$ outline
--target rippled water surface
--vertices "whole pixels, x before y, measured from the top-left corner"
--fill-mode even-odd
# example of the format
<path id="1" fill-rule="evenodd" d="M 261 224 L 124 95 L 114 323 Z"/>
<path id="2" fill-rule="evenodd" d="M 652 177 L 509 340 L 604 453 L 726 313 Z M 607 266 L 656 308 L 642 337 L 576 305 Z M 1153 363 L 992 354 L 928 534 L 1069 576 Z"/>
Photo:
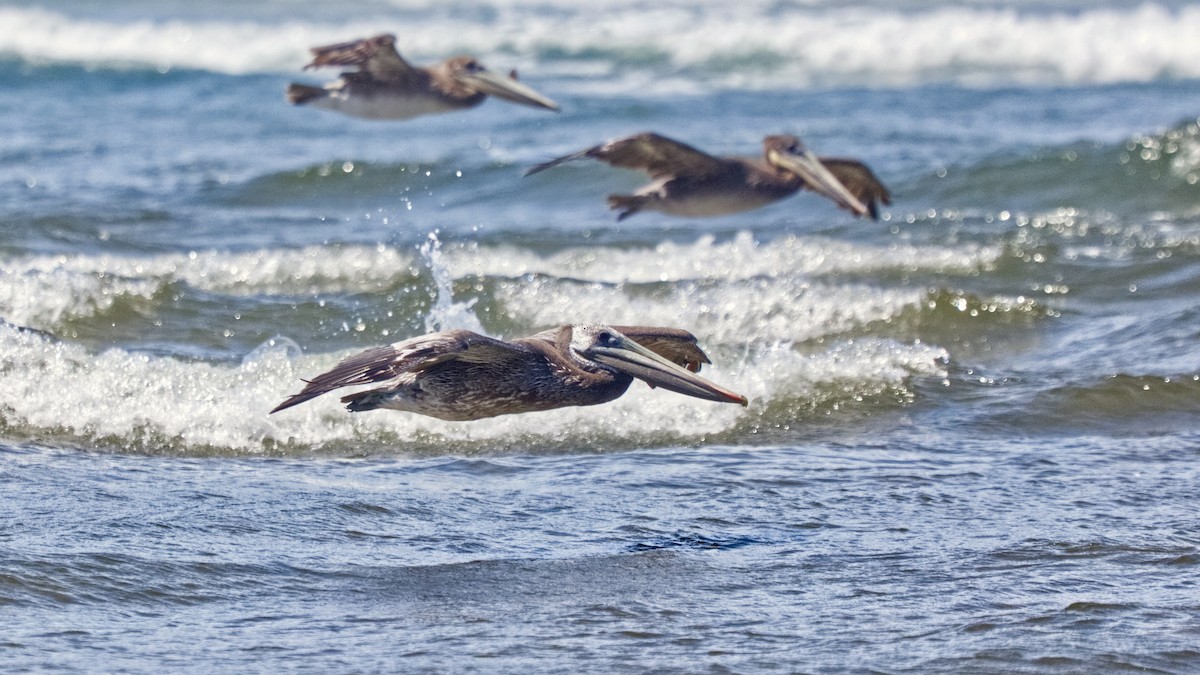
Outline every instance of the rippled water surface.
<path id="1" fill-rule="evenodd" d="M 126 0 L 120 3 L 0 4 L 0 161 L 0 668 L 19 671 L 834 672 L 1193 672 L 1200 669 L 1200 357 L 1200 52 L 1200 6 L 1188 2 L 704 3 L 366 3 L 352 14 L 306 0 L 192 5 Z M 566 322 L 679 326 L 695 333 L 714 363 L 704 374 L 752 399 L 747 409 L 688 398 L 636 384 L 613 404 L 459 423 L 388 411 L 348 415 L 333 396 L 270 416 L 266 413 L 307 379 L 357 350 L 452 326 L 513 338 Z M 748 213 L 700 221 L 646 213 L 617 224 L 603 196 L 637 188 L 639 175 L 583 162 L 522 178 L 529 165 L 621 135 L 656 130 L 720 154 L 754 154 L 766 133 L 799 133 L 818 154 L 862 158 L 895 193 L 880 222 L 859 221 L 809 193 Z M 468 49 L 562 103 L 560 115 L 490 101 L 474 111 L 397 123 L 360 121 L 283 103 L 288 81 L 318 82 L 327 74 L 302 71 L 308 47 L 386 31 L 420 64 Z"/>

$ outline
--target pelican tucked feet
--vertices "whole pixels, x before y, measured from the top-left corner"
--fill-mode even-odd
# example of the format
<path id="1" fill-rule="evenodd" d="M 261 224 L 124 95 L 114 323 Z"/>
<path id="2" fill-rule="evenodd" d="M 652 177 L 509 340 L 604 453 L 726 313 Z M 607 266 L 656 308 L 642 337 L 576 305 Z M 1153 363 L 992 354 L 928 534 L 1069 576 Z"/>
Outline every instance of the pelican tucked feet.
<path id="1" fill-rule="evenodd" d="M 395 48 L 395 36 L 384 34 L 372 38 L 312 48 L 314 58 L 304 69 L 332 66 L 353 67 L 357 69 L 343 72 L 338 79 L 321 87 L 296 83 L 289 84 L 286 93 L 287 102 L 297 105 L 308 105 L 367 119 L 404 120 L 418 116 L 466 109 L 479 105 L 489 95 L 524 105 L 556 111 L 560 108 L 556 103 L 517 80 L 515 70 L 508 76 L 493 73 L 471 56 L 458 56 L 429 67 L 415 67 L 403 59 Z"/>
<path id="2" fill-rule="evenodd" d="M 329 371 L 308 380 L 306 386 L 270 412 L 275 413 L 344 386 L 383 385 L 344 396 L 341 400 L 351 412 L 379 409 L 396 409 L 459 422 L 502 415 L 605 403 L 622 396 L 636 377 L 652 386 L 711 401 L 749 404 L 746 398 L 696 375 L 702 364 L 710 362 L 690 332 L 672 328 L 633 326 L 566 325 L 513 341 L 502 341 L 464 330 L 453 330 L 421 336 L 349 356 Z"/>
<path id="3" fill-rule="evenodd" d="M 596 159 L 617 167 L 639 170 L 649 174 L 653 181 L 631 195 L 611 195 L 608 199 L 609 207 L 620 211 L 618 221 L 644 210 L 659 211 L 671 215 L 691 217 L 717 216 L 754 209 L 807 189 L 826 197 L 858 216 L 868 215 L 878 220 L 880 204 L 890 204 L 890 195 L 887 189 L 866 165 L 854 159 L 817 157 L 793 135 L 771 135 L 763 140 L 763 158 L 713 156 L 685 144 L 654 133 L 641 133 L 550 160 L 526 170 L 527 176 L 573 160 Z"/>

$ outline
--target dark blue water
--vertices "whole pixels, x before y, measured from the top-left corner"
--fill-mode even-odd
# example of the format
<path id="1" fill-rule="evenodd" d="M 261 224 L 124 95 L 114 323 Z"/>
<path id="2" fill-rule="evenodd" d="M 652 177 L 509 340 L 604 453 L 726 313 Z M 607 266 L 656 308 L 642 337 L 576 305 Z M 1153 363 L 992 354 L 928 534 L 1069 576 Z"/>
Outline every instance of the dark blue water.
<path id="1" fill-rule="evenodd" d="M 1191 672 L 1198 669 L 1200 337 L 1200 92 L 1194 3 L 888 5 L 668 3 L 651 9 L 614 2 L 581 7 L 551 3 L 368 4 L 354 17 L 306 3 L 0 6 L 0 204 L 0 665 L 6 671 L 576 671 Z M 636 385 L 615 403 L 457 424 L 393 411 L 348 415 L 332 397 L 267 416 L 299 384 L 356 350 L 455 325 L 513 338 L 561 323 L 674 325 L 694 332 L 714 362 L 705 374 L 752 399 L 750 407 L 722 406 Z M 644 214 L 617 224 L 603 196 L 637 188 L 640 175 L 580 162 L 523 179 L 526 166 L 615 137 L 651 129 L 718 153 L 753 154 L 766 133 L 796 132 L 819 154 L 862 158 L 896 196 L 880 223 L 857 220 L 811 194 L 726 218 L 700 220 Z M 364 122 L 283 103 L 287 81 L 321 82 L 322 73 L 301 73 L 307 47 L 383 31 L 400 31 L 404 53 L 420 64 L 468 49 L 562 103 L 561 115 L 490 102 L 469 112 L 397 123 Z"/>

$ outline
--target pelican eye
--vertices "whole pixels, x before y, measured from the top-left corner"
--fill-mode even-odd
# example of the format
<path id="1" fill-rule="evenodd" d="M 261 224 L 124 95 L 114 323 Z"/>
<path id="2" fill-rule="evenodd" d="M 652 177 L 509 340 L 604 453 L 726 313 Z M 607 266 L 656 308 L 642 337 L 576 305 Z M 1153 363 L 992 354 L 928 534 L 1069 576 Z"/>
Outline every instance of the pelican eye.
<path id="1" fill-rule="evenodd" d="M 616 344 L 618 341 L 615 335 L 606 331 L 601 333 L 597 336 L 598 340 L 601 344 L 610 345 Z"/>

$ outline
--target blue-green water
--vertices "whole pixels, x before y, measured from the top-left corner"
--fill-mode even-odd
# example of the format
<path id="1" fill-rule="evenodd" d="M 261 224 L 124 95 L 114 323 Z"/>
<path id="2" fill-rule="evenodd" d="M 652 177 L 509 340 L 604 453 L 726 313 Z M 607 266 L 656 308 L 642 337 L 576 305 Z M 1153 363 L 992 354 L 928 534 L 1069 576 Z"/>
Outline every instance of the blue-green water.
<path id="1" fill-rule="evenodd" d="M 1200 667 L 1200 471 L 1200 128 L 1200 7 L 1191 3 L 658 3 L 366 3 L 352 14 L 307 1 L 189 4 L 127 2 L 0 5 L 0 319 L 0 666 L 6 671 L 579 671 L 1192 672 Z M 712 358 L 711 378 L 752 398 L 750 407 L 721 406 L 636 385 L 616 403 L 458 424 L 389 411 L 348 415 L 331 396 L 270 417 L 267 412 L 308 378 L 356 350 L 455 325 L 513 338 L 566 322 L 681 326 L 695 333 Z M 658 131 L 721 154 L 755 153 L 764 134 L 798 132 L 818 154 L 863 158 L 896 196 L 881 222 L 859 221 L 810 194 L 740 215 L 700 221 L 645 214 L 617 224 L 603 196 L 637 187 L 642 176 L 587 162 L 521 178 L 535 162 L 643 129 Z M 283 103 L 287 81 L 321 82 L 322 73 L 301 73 L 310 46 L 395 30 L 403 53 L 420 64 L 468 49 L 562 103 L 560 115 L 493 102 L 468 112 L 396 123 L 361 121 Z"/>

